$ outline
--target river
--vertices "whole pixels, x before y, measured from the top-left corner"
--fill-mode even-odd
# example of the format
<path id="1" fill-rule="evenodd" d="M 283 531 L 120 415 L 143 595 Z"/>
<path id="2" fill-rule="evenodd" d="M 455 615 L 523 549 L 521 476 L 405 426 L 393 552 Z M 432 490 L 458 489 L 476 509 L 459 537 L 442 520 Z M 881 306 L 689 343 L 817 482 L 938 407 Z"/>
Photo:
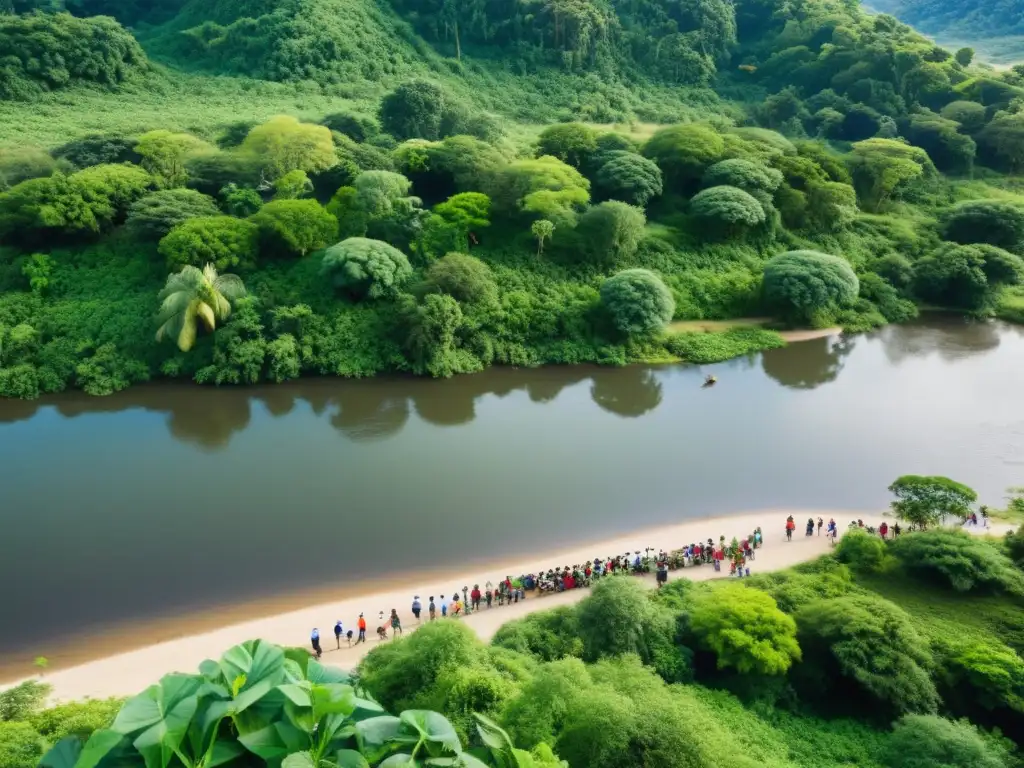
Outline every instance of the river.
<path id="1" fill-rule="evenodd" d="M 442 381 L 391 378 L 360 381 L 318 380 L 244 390 L 151 384 L 103 399 L 72 393 L 36 402 L 0 401 L 0 523 L 0 583 L 3 587 L 0 669 L 22 668 L 35 654 L 116 627 L 284 595 L 286 603 L 315 588 L 337 587 L 535 551 L 683 519 L 764 508 L 879 509 L 888 503 L 887 485 L 900 473 L 945 474 L 973 486 L 988 504 L 1001 504 L 1006 486 L 1024 484 L 1024 328 L 933 318 L 863 336 L 814 340 L 714 366 L 504 369 Z M 713 370 L 720 384 L 702 390 L 702 377 Z"/>

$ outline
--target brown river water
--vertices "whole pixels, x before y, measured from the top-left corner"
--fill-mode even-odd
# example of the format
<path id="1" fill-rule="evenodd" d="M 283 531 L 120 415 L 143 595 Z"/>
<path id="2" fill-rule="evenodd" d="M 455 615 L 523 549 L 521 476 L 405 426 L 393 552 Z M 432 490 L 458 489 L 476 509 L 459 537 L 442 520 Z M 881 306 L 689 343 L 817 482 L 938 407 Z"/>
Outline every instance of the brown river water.
<path id="1" fill-rule="evenodd" d="M 139 622 L 174 624 L 174 617 L 329 589 L 339 584 L 392 582 L 406 574 L 556 549 L 584 537 L 590 541 L 685 519 L 770 508 L 878 510 L 888 504 L 887 484 L 904 473 L 949 475 L 976 488 L 985 504 L 1000 505 L 1007 485 L 1024 485 L 1024 328 L 933 317 L 863 336 L 814 340 L 712 366 L 503 369 L 442 381 L 387 378 L 360 381 L 313 380 L 273 387 L 219 389 L 182 385 L 144 385 L 105 399 L 72 393 L 35 402 L 0 400 L 0 670 L 64 643 Z M 707 372 L 719 377 L 715 388 L 700 388 Z"/>

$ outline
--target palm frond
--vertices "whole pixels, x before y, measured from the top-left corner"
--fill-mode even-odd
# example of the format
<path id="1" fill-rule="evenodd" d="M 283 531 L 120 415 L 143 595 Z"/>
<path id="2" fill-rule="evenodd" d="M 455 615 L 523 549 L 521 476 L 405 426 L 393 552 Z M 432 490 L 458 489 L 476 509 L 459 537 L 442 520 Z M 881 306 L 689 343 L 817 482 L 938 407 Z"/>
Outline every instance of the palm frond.
<path id="1" fill-rule="evenodd" d="M 205 302 L 197 300 L 196 304 L 195 315 L 201 320 L 208 331 L 211 332 L 216 328 L 216 319 L 215 311 Z"/>
<path id="2" fill-rule="evenodd" d="M 213 304 L 212 309 L 217 319 L 223 322 L 231 315 L 231 304 L 223 295 L 215 291 L 213 297 Z"/>
<path id="3" fill-rule="evenodd" d="M 218 275 L 213 282 L 214 289 L 232 302 L 243 297 L 247 294 L 243 281 L 236 275 L 230 274 Z"/>
<path id="4" fill-rule="evenodd" d="M 177 345 L 182 352 L 188 352 L 194 344 L 197 334 L 197 327 L 196 318 L 198 306 L 201 302 L 195 300 L 189 304 L 182 316 L 182 324 L 177 339 Z"/>
<path id="5" fill-rule="evenodd" d="M 183 313 L 186 309 L 188 305 L 195 297 L 192 293 L 185 291 L 179 291 L 166 296 L 163 300 L 157 314 L 157 320 L 158 324 L 162 324 L 172 317 Z"/>
<path id="6" fill-rule="evenodd" d="M 196 268 L 192 266 L 186 266 L 178 273 L 173 273 L 168 276 L 165 286 L 159 294 L 158 299 L 162 301 L 166 296 L 183 291 L 189 291 L 193 292 L 201 286 L 203 281 L 203 274 Z"/>

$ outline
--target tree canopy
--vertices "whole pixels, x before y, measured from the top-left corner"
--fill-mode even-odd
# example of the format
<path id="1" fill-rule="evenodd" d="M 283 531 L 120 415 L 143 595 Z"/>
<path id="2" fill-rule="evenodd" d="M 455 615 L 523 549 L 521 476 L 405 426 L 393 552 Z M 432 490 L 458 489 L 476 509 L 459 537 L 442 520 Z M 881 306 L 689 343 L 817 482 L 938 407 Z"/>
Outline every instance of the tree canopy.
<path id="1" fill-rule="evenodd" d="M 848 263 L 839 257 L 812 251 L 791 251 L 772 258 L 764 267 L 764 297 L 767 305 L 782 316 L 803 322 L 823 322 L 833 314 L 836 309 L 850 304 L 856 299 L 859 289 L 859 281 Z"/>
<path id="2" fill-rule="evenodd" d="M 629 269 L 620 272 L 604 281 L 600 289 L 601 302 L 608 311 L 616 328 L 625 334 L 647 334 L 663 329 L 672 318 L 675 308 L 675 302 L 671 293 L 659 277 L 647 269 Z"/>
<path id="3" fill-rule="evenodd" d="M 322 273 L 331 278 L 335 286 L 362 298 L 377 299 L 396 296 L 403 283 L 412 276 L 412 269 L 405 254 L 384 242 L 365 238 L 354 237 L 345 240 L 327 249 L 322 260 Z"/>

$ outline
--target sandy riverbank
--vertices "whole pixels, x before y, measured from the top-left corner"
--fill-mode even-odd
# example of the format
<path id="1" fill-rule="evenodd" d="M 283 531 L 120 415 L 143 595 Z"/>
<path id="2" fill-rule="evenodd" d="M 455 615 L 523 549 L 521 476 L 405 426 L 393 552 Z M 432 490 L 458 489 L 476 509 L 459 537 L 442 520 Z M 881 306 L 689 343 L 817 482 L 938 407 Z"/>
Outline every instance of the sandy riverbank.
<path id="1" fill-rule="evenodd" d="M 753 317 L 728 320 L 686 320 L 673 322 L 668 327 L 669 332 L 723 332 L 736 328 L 762 328 L 767 326 L 772 322 L 770 317 Z M 779 335 L 788 343 L 806 341 L 826 337 L 836 336 L 842 333 L 842 328 L 838 326 L 820 329 L 795 329 L 779 331 Z"/>
<path id="2" fill-rule="evenodd" d="M 174 622 L 180 637 L 162 641 L 155 635 L 150 644 L 122 653 L 112 653 L 110 647 L 95 649 L 100 658 L 63 669 L 47 671 L 41 678 L 53 687 L 53 700 L 64 701 L 83 698 L 128 695 L 141 690 L 168 672 L 194 670 L 203 659 L 217 657 L 228 647 L 256 636 L 284 645 L 307 646 L 311 627 L 320 628 L 327 663 L 351 668 L 378 643 L 374 636 L 380 613 L 389 614 L 392 607 L 398 609 L 406 632 L 416 629 L 410 610 L 412 596 L 419 594 L 425 607 L 429 595 L 450 597 L 453 590 L 526 572 L 627 552 L 634 552 L 649 547 L 671 549 L 703 539 L 746 535 L 761 526 L 766 542 L 751 565 L 752 573 L 781 569 L 818 556 L 829 549 L 825 536 L 804 537 L 801 524 L 809 517 L 835 518 L 842 532 L 851 519 L 858 518 L 877 524 L 882 516 L 842 510 L 771 510 L 755 513 L 699 520 L 639 531 L 631 534 L 511 561 L 457 576 L 425 576 L 400 586 L 348 599 L 319 601 L 300 609 L 233 623 L 208 631 L 190 631 L 190 616 L 181 616 Z M 580 589 L 554 596 L 532 597 L 516 605 L 495 607 L 462 619 L 486 641 L 503 623 L 531 612 L 580 601 L 590 590 Z M 347 629 L 354 628 L 359 612 L 365 613 L 371 639 L 366 644 L 334 650 L 333 623 L 340 618 Z M 670 578 L 710 579 L 716 576 L 710 565 L 671 572 Z M 790 512 L 798 521 L 798 532 L 791 543 L 784 539 L 784 520 Z"/>

